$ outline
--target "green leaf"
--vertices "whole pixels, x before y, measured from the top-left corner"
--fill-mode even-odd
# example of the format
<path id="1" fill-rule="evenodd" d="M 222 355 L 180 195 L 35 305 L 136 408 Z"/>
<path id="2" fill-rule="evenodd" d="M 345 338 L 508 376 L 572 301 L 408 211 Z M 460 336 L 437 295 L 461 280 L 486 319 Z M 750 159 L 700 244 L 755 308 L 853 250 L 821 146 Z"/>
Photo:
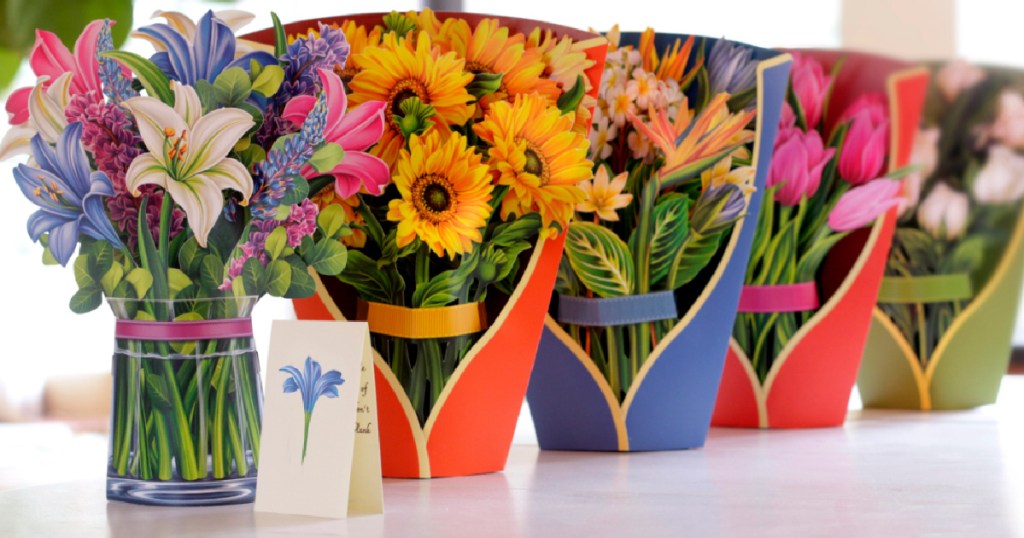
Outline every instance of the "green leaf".
<path id="1" fill-rule="evenodd" d="M 195 351 L 195 340 L 188 340 L 186 341 L 174 341 L 170 342 L 172 349 L 177 353 L 185 355 L 192 355 Z M 174 321 L 178 322 L 191 321 L 200 321 L 205 318 L 197 312 L 191 311 L 189 312 L 185 312 L 175 317 Z"/>
<path id="2" fill-rule="evenodd" d="M 409 256 L 415 254 L 422 243 L 417 237 L 399 249 L 397 245 L 397 228 L 392 228 L 388 233 L 384 241 L 382 248 L 382 253 L 377 262 L 378 267 L 382 267 L 395 264 L 398 260 Z"/>
<path id="3" fill-rule="evenodd" d="M 285 72 L 280 66 L 274 65 L 267 65 L 261 69 L 255 80 L 252 83 L 252 91 L 267 97 L 275 96 L 284 78 Z"/>
<path id="4" fill-rule="evenodd" d="M 103 291 L 107 296 L 113 296 L 113 292 L 116 287 L 124 277 L 124 270 L 122 266 L 118 264 L 113 264 L 100 280 L 100 284 Z"/>
<path id="5" fill-rule="evenodd" d="M 348 253 L 348 260 L 344 271 L 338 275 L 339 280 L 354 287 L 361 298 L 368 301 L 391 304 L 394 296 L 402 290 L 397 290 L 396 282 L 382 269 L 378 267 L 376 262 L 358 250 L 353 250 Z"/>
<path id="6" fill-rule="evenodd" d="M 299 204 L 304 200 L 308 198 L 309 188 L 308 182 L 301 175 L 294 175 L 290 176 L 292 188 L 287 191 L 280 201 L 281 206 L 289 206 Z"/>
<path id="7" fill-rule="evenodd" d="M 184 243 L 178 253 L 178 265 L 187 273 L 194 276 L 198 276 L 199 266 L 202 260 L 199 249 L 198 243 L 194 237 L 190 237 Z"/>
<path id="8" fill-rule="evenodd" d="M 79 289 L 72 297 L 69 304 L 70 309 L 74 312 L 80 314 L 89 312 L 99 307 L 102 302 L 102 293 L 99 287 L 95 285 L 92 285 Z"/>
<path id="9" fill-rule="evenodd" d="M 282 296 L 286 298 L 303 298 L 312 296 L 316 290 L 316 285 L 314 279 L 308 273 L 307 265 L 296 255 L 292 255 L 279 260 L 288 263 L 291 269 L 290 274 L 290 283 L 287 292 Z"/>
<path id="10" fill-rule="evenodd" d="M 154 373 L 146 376 L 145 381 L 145 385 L 148 395 L 148 399 L 151 405 L 164 409 L 168 409 L 172 407 L 172 401 L 170 397 L 171 388 L 169 387 L 168 382 L 164 375 Z"/>
<path id="11" fill-rule="evenodd" d="M 172 298 L 176 297 L 179 292 L 192 285 L 192 281 L 189 276 L 180 269 L 171 267 L 168 271 L 168 281 L 170 294 Z"/>
<path id="12" fill-rule="evenodd" d="M 593 223 L 576 221 L 570 224 L 565 245 L 565 250 L 574 271 L 581 282 L 589 289 L 601 297 L 613 297 L 629 295 L 633 290 L 635 274 L 634 262 L 626 244 L 617 236 L 607 229 Z"/>
<path id="13" fill-rule="evenodd" d="M 207 250 L 211 251 L 219 256 L 222 264 L 226 262 L 235 248 L 241 240 L 245 226 L 239 218 L 235 223 L 227 220 L 222 211 L 216 223 L 210 233 L 207 239 Z"/>
<path id="14" fill-rule="evenodd" d="M 153 285 L 150 290 L 152 298 L 159 299 L 170 299 L 167 283 L 166 268 L 158 251 L 146 219 L 149 197 L 144 197 L 139 209 L 137 226 L 139 243 L 139 252 L 143 268 L 150 270 L 153 278 Z"/>
<path id="15" fill-rule="evenodd" d="M 797 265 L 795 282 L 807 282 L 814 281 L 819 267 L 821 263 L 832 247 L 847 235 L 847 232 L 827 235 L 824 240 L 817 242 L 800 257 Z"/>
<path id="16" fill-rule="evenodd" d="M 218 108 L 217 96 L 213 86 L 210 82 L 204 79 L 198 79 L 193 86 L 202 105 L 202 111 L 204 115 Z"/>
<path id="17" fill-rule="evenodd" d="M 287 239 L 287 231 L 285 227 L 279 226 L 272 231 L 267 237 L 265 243 L 265 249 L 271 260 L 277 260 L 284 251 L 286 246 L 288 246 Z"/>
<path id="18" fill-rule="evenodd" d="M 95 279 L 90 275 L 89 268 L 90 263 L 88 254 L 79 254 L 76 258 L 73 264 L 74 277 L 79 288 L 84 288 L 95 285 Z"/>
<path id="19" fill-rule="evenodd" d="M 108 51 L 100 54 L 101 56 L 111 58 L 123 64 L 131 70 L 139 80 L 149 95 L 157 98 L 169 106 L 174 106 L 174 95 L 171 89 L 169 78 L 151 61 L 137 54 L 124 51 Z"/>
<path id="20" fill-rule="evenodd" d="M 311 252 L 307 253 L 303 253 L 303 257 L 312 268 L 319 273 L 325 275 L 336 275 L 342 272 L 345 268 L 348 252 L 344 245 L 333 239 L 328 239 L 324 238 L 317 242 Z"/>
<path id="21" fill-rule="evenodd" d="M 342 160 L 345 154 L 344 149 L 339 145 L 335 143 L 327 142 L 317 149 L 307 162 L 320 173 L 326 174 L 335 168 Z"/>
<path id="22" fill-rule="evenodd" d="M 200 286 L 209 296 L 214 296 L 219 288 L 224 282 L 224 265 L 220 258 L 214 254 L 207 254 L 202 258 L 200 273 Z"/>
<path id="23" fill-rule="evenodd" d="M 274 260 L 267 266 L 267 291 L 270 295 L 279 297 L 285 295 L 291 286 L 292 278 L 292 267 L 288 262 L 281 260 Z"/>
<path id="24" fill-rule="evenodd" d="M 628 244 L 635 266 L 635 275 L 633 293 L 642 294 L 649 292 L 651 284 L 650 271 L 651 241 L 654 235 L 652 218 L 655 202 L 661 190 L 659 177 L 655 175 L 644 183 L 638 208 L 637 223 Z"/>
<path id="25" fill-rule="evenodd" d="M 246 101 L 252 92 L 252 83 L 248 75 L 245 70 L 239 67 L 231 67 L 221 72 L 214 81 L 213 86 L 216 99 L 219 104 L 226 107 L 235 107 Z"/>
<path id="26" fill-rule="evenodd" d="M 503 76 L 502 73 L 479 72 L 474 74 L 474 78 L 466 87 L 467 92 L 478 100 L 482 97 L 492 94 L 500 89 Z"/>
<path id="27" fill-rule="evenodd" d="M 574 113 L 585 95 L 586 90 L 585 85 L 585 80 L 582 75 L 578 75 L 575 83 L 572 88 L 558 98 L 556 103 L 559 109 L 563 114 Z"/>
<path id="28" fill-rule="evenodd" d="M 125 280 L 131 284 L 135 290 L 136 296 L 139 299 L 144 298 L 153 283 L 153 275 L 146 269 L 138 267 L 133 269 L 125 276 Z"/>
<path id="29" fill-rule="evenodd" d="M 317 220 L 318 225 L 323 232 L 326 238 L 337 239 L 340 235 L 342 228 L 347 225 L 347 217 L 343 208 L 336 204 L 332 204 L 321 210 L 318 215 Z"/>
<path id="30" fill-rule="evenodd" d="M 265 269 L 256 257 L 252 257 L 245 261 L 242 269 L 241 278 L 245 288 L 246 295 L 263 295 L 265 291 L 262 286 L 263 276 Z"/>
<path id="31" fill-rule="evenodd" d="M 667 284 L 669 289 L 674 290 L 688 283 L 700 273 L 710 262 L 717 252 L 723 235 L 722 233 L 705 236 L 700 235 L 691 229 L 683 243 L 682 248 L 678 249 L 669 271 Z"/>
<path id="32" fill-rule="evenodd" d="M 487 243 L 498 246 L 505 247 L 509 246 L 523 240 L 529 240 L 537 236 L 541 228 L 542 223 L 540 217 L 537 213 L 528 213 L 510 222 L 496 226 Z"/>
<path id="33" fill-rule="evenodd" d="M 689 234 L 689 213 L 690 199 L 684 195 L 670 194 L 659 200 L 654 209 L 652 231 L 650 241 L 650 249 L 649 266 L 651 287 L 657 289 L 659 282 L 667 277 L 678 253 Z"/>
<path id="34" fill-rule="evenodd" d="M 459 266 L 453 270 L 446 270 L 436 275 L 424 284 L 417 286 L 412 297 L 412 307 L 427 308 L 444 306 L 456 300 L 460 295 L 468 279 L 476 269 L 479 262 L 479 255 L 474 253 L 461 258 Z"/>
<path id="35" fill-rule="evenodd" d="M 278 16 L 275 12 L 271 12 L 273 24 L 275 40 L 274 47 L 275 51 L 273 56 L 280 58 L 286 54 L 288 44 L 285 32 L 282 24 Z"/>
<path id="36" fill-rule="evenodd" d="M 106 274 L 114 264 L 113 253 L 113 247 L 106 241 L 93 241 L 87 244 L 83 244 L 82 251 L 88 254 L 89 262 L 88 266 L 89 274 L 95 281 L 100 281 Z"/>

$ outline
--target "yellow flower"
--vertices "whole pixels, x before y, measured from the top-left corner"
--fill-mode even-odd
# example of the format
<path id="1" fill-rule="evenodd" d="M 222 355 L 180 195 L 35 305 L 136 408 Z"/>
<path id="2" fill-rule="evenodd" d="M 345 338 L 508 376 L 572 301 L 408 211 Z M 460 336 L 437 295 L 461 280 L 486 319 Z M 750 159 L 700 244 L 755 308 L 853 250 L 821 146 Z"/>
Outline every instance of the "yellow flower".
<path id="1" fill-rule="evenodd" d="M 583 193 L 577 183 L 592 178 L 592 164 L 586 157 L 589 143 L 586 137 L 572 130 L 574 115 L 562 115 L 556 107 L 549 106 L 541 95 L 517 96 L 513 103 L 503 102 L 494 103 L 482 122 L 474 126 L 476 133 L 491 146 L 488 154 L 490 166 L 497 174 L 497 184 L 509 186 L 509 191 L 502 200 L 501 215 L 504 220 L 509 214 L 519 215 L 538 211 L 546 228 L 554 221 L 564 228 L 572 215 L 575 205 L 584 199 Z"/>
<path id="2" fill-rule="evenodd" d="M 354 76 L 351 83 L 350 108 L 368 101 L 385 101 L 389 104 L 385 110 L 386 126 L 384 134 L 371 152 L 392 167 L 406 141 L 392 119 L 394 113 L 401 113 L 400 104 L 406 99 L 414 96 L 436 109 L 435 125 L 463 125 L 473 115 L 472 97 L 465 89 L 474 76 L 464 71 L 465 62 L 454 53 L 441 54 L 439 50 L 434 48 L 428 35 L 420 33 L 415 40 L 415 49 L 410 39 L 398 39 L 392 34 L 385 35 L 380 46 L 368 47 L 354 57 L 362 70 Z"/>
<path id="3" fill-rule="evenodd" d="M 732 157 L 726 157 L 719 161 L 712 167 L 705 170 L 701 173 L 702 191 L 706 191 L 711 187 L 726 184 L 733 184 L 738 186 L 746 192 L 752 192 L 754 189 L 753 184 L 755 179 L 756 169 L 751 166 L 744 166 L 732 169 Z"/>
<path id="4" fill-rule="evenodd" d="M 539 51 L 546 66 L 543 72 L 544 77 L 556 81 L 563 91 L 567 91 L 575 85 L 578 76 L 584 76 L 586 90 L 590 90 L 590 81 L 584 74 L 585 70 L 594 65 L 595 61 L 589 58 L 583 48 L 574 43 L 570 37 L 564 36 L 560 39 L 554 36 L 553 30 L 536 28 L 528 36 L 526 42 L 527 50 L 535 49 Z"/>
<path id="5" fill-rule="evenodd" d="M 362 68 L 356 59 L 359 54 L 368 47 L 377 46 L 381 43 L 382 35 L 382 27 L 376 26 L 369 30 L 365 27 L 351 20 L 345 20 L 340 26 L 350 47 L 349 59 L 343 69 L 335 68 L 335 72 L 347 86 L 355 76 Z"/>
<path id="6" fill-rule="evenodd" d="M 321 210 L 331 205 L 337 205 L 342 208 L 346 216 L 346 220 L 351 226 L 352 234 L 341 237 L 341 241 L 345 246 L 355 248 L 364 248 L 367 237 L 365 231 L 361 228 L 366 225 L 363 216 L 355 210 L 362 204 L 357 194 L 347 198 L 339 198 L 333 188 L 327 188 L 322 190 L 311 199 Z"/>
<path id="7" fill-rule="evenodd" d="M 554 103 L 561 93 L 556 81 L 542 78 L 545 67 L 541 50 L 534 48 L 526 49 L 523 34 L 510 34 L 509 28 L 500 26 L 497 19 L 482 19 L 472 31 L 466 19 L 450 18 L 445 21 L 440 32 L 441 37 L 453 51 L 466 61 L 465 70 L 474 74 L 481 73 L 502 74 L 501 85 L 497 92 L 482 99 L 481 104 L 486 109 L 493 101 L 514 99 L 517 94 L 540 93 Z"/>
<path id="8" fill-rule="evenodd" d="M 467 139 L 455 131 L 447 136 L 436 130 L 422 136 L 414 135 L 410 141 L 408 150 L 402 149 L 392 178 L 402 198 L 389 202 L 388 221 L 398 222 L 396 239 L 398 247 L 403 247 L 418 237 L 438 256 L 447 254 L 450 258 L 471 251 L 474 242 L 482 241 L 481 228 L 486 225 L 492 211 L 489 203 L 493 186 L 490 181 L 489 168 L 472 148 L 467 146 Z"/>
<path id="9" fill-rule="evenodd" d="M 583 181 L 578 186 L 584 192 L 586 197 L 584 201 L 576 205 L 576 211 L 583 213 L 596 213 L 599 218 L 608 221 L 618 221 L 619 217 L 615 210 L 629 206 L 633 198 L 632 194 L 622 192 L 625 187 L 628 177 L 628 172 L 622 172 L 609 182 L 607 166 L 599 166 L 592 181 Z"/>

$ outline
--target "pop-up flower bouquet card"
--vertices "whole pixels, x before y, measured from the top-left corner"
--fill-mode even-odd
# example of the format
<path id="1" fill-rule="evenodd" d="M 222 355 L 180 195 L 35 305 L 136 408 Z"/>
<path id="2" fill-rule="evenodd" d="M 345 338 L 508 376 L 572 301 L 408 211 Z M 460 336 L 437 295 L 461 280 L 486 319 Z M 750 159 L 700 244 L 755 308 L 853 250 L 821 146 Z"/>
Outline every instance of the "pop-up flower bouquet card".
<path id="1" fill-rule="evenodd" d="M 38 79 L 34 86 L 15 91 L 5 104 L 13 125 L 0 148 L 4 156 L 28 153 L 28 161 L 16 166 L 13 177 L 27 200 L 37 207 L 26 223 L 29 239 L 39 243 L 44 264 L 71 266 L 79 289 L 69 301 L 73 312 L 94 311 L 106 299 L 116 318 L 110 453 L 107 469 L 107 497 L 145 504 L 193 505 L 250 502 L 253 498 L 259 457 L 262 401 L 260 376 L 249 315 L 260 296 L 306 297 L 316 290 L 308 270 L 337 275 L 345 265 L 346 251 L 339 239 L 353 233 L 342 207 L 320 208 L 307 197 L 312 187 L 303 176 L 322 174 L 356 160 L 358 155 L 332 137 L 333 121 L 345 113 L 345 102 L 327 82 L 331 69 L 311 69 L 301 81 L 289 75 L 296 59 L 252 49 L 234 33 L 252 17 L 238 12 L 206 13 L 196 22 L 179 13 L 161 12 L 165 21 L 138 28 L 137 35 L 153 43 L 151 57 L 111 50 L 110 21 L 96 20 L 87 26 L 71 52 L 50 32 L 39 31 L 29 62 Z M 275 104 L 298 102 L 307 114 L 303 122 Z"/>
<path id="2" fill-rule="evenodd" d="M 576 185 L 592 177 L 592 165 L 587 157 L 590 104 L 596 95 L 607 45 L 598 35 L 535 21 L 425 10 L 421 12 L 355 15 L 294 23 L 247 37 L 256 42 L 290 42 L 282 54 L 291 60 L 283 84 L 289 88 L 307 62 L 333 52 L 333 71 L 319 74 L 328 97 L 356 107 L 340 119 L 327 118 L 326 140 L 342 146 L 349 168 L 331 170 L 331 187 L 312 195 L 321 210 L 345 211 L 352 234 L 341 237 L 348 264 L 337 275 L 322 271 L 314 279 L 317 294 L 294 304 L 302 319 L 356 319 L 368 322 L 374 349 L 383 474 L 393 477 L 437 477 L 503 470 L 526 389 L 570 217 L 586 194 Z M 283 106 L 281 121 L 304 125 L 311 121 L 312 96 Z M 354 136 L 352 126 L 366 129 Z"/>
<path id="3" fill-rule="evenodd" d="M 901 169 L 909 159 L 913 134 L 920 115 L 928 79 L 926 71 L 894 60 L 843 51 L 795 51 L 786 109 L 783 114 L 757 230 L 713 420 L 714 425 L 771 428 L 791 428 L 842 425 L 863 352 L 872 306 L 877 296 L 902 197 Z"/>
<path id="4" fill-rule="evenodd" d="M 527 397 L 542 449 L 629 451 L 694 448 L 704 445 L 759 210 L 790 66 L 789 55 L 718 39 L 653 33 L 650 29 L 641 34 L 609 33 L 610 46 L 591 129 L 591 157 L 594 163 L 594 179 L 580 184 L 586 196 L 575 206 L 576 218 L 569 226 L 550 315 L 547 319 Z"/>
<path id="5" fill-rule="evenodd" d="M 912 162 L 918 169 L 907 178 L 906 206 L 897 225 L 892 252 L 887 262 L 858 384 L 865 406 L 920 409 L 964 409 L 994 402 L 1007 367 L 1024 269 L 1024 212 L 1020 211 L 1024 191 L 1024 76 L 1012 70 L 972 66 L 960 60 L 936 67 L 921 130 L 916 133 Z"/>

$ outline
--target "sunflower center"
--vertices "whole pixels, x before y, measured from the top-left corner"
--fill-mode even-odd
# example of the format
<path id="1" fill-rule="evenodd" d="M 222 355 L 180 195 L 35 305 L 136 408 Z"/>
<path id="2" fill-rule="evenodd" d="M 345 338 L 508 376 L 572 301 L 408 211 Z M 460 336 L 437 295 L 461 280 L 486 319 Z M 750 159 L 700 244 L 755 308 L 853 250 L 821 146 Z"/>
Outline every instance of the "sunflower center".
<path id="1" fill-rule="evenodd" d="M 526 162 L 523 170 L 540 178 L 541 178 L 542 182 L 546 182 L 545 163 L 538 153 L 534 148 L 530 147 L 524 151 Z"/>
<path id="2" fill-rule="evenodd" d="M 429 103 L 429 96 L 424 86 L 421 82 L 410 79 L 406 79 L 399 82 L 391 89 L 388 98 L 390 105 L 386 112 L 387 118 L 390 122 L 394 115 L 402 115 L 401 104 L 406 100 L 412 97 L 418 97 L 423 103 Z"/>
<path id="3" fill-rule="evenodd" d="M 412 197 L 414 205 L 422 218 L 435 224 L 449 219 L 454 215 L 456 194 L 453 187 L 446 177 L 436 174 L 426 174 L 418 178 L 412 189 Z"/>
<path id="4" fill-rule="evenodd" d="M 493 73 L 492 69 L 488 66 L 480 62 L 472 61 L 468 61 L 465 66 L 465 71 L 475 74 L 486 73 Z"/>
<path id="5" fill-rule="evenodd" d="M 360 70 L 354 67 L 342 67 L 336 64 L 333 69 L 334 73 L 342 80 L 347 93 L 350 93 L 349 85 L 354 77 Z"/>

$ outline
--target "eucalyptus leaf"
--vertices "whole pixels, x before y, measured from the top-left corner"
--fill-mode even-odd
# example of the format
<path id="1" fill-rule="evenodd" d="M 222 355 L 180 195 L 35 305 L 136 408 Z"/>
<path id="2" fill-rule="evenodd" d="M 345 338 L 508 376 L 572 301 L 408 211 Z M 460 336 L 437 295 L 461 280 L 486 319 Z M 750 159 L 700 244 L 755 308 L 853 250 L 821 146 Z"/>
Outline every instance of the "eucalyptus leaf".
<path id="1" fill-rule="evenodd" d="M 303 253 L 303 257 L 312 268 L 319 273 L 325 275 L 336 275 L 342 272 L 345 268 L 348 253 L 346 248 L 339 241 L 324 238 L 317 242 L 311 252 L 307 253 Z"/>
<path id="2" fill-rule="evenodd" d="M 341 231 L 347 224 L 348 219 L 343 208 L 336 204 L 331 204 L 321 210 L 317 217 L 317 223 L 326 238 L 337 239 L 340 235 Z"/>
<path id="3" fill-rule="evenodd" d="M 70 309 L 74 312 L 80 314 L 89 312 L 99 307 L 102 302 L 102 292 L 98 286 L 94 284 L 80 289 L 72 296 L 69 305 Z"/>
<path id="4" fill-rule="evenodd" d="M 335 168 L 343 159 L 345 155 L 344 149 L 339 144 L 328 142 L 317 148 L 307 163 L 320 173 L 326 174 Z"/>
<path id="5" fill-rule="evenodd" d="M 286 294 L 291 286 L 292 278 L 292 267 L 288 262 L 281 260 L 274 260 L 267 266 L 267 283 L 266 287 L 267 291 L 270 295 L 280 297 Z"/>
<path id="6" fill-rule="evenodd" d="M 135 291 L 137 299 L 141 299 L 145 297 L 153 283 L 153 277 L 150 271 L 146 269 L 137 267 L 128 272 L 124 279 L 132 285 Z"/>
<path id="7" fill-rule="evenodd" d="M 231 67 L 221 72 L 214 81 L 213 86 L 215 98 L 220 105 L 226 107 L 236 107 L 244 102 L 248 98 L 252 91 L 252 83 L 248 74 L 240 67 Z"/>
<path id="8" fill-rule="evenodd" d="M 266 97 L 271 97 L 276 94 L 284 78 L 285 72 L 280 66 L 274 65 L 267 65 L 261 69 L 252 84 L 251 90 Z"/>
<path id="9" fill-rule="evenodd" d="M 272 231 L 267 237 L 265 241 L 265 249 L 271 260 L 277 260 L 282 254 L 288 245 L 287 240 L 287 231 L 285 227 L 279 226 Z"/>
<path id="10" fill-rule="evenodd" d="M 390 304 L 401 290 L 396 289 L 396 283 L 384 269 L 378 267 L 376 261 L 370 258 L 358 250 L 351 250 L 348 255 L 347 264 L 344 271 L 338 275 L 339 280 L 354 287 L 360 297 L 368 301 Z"/>

